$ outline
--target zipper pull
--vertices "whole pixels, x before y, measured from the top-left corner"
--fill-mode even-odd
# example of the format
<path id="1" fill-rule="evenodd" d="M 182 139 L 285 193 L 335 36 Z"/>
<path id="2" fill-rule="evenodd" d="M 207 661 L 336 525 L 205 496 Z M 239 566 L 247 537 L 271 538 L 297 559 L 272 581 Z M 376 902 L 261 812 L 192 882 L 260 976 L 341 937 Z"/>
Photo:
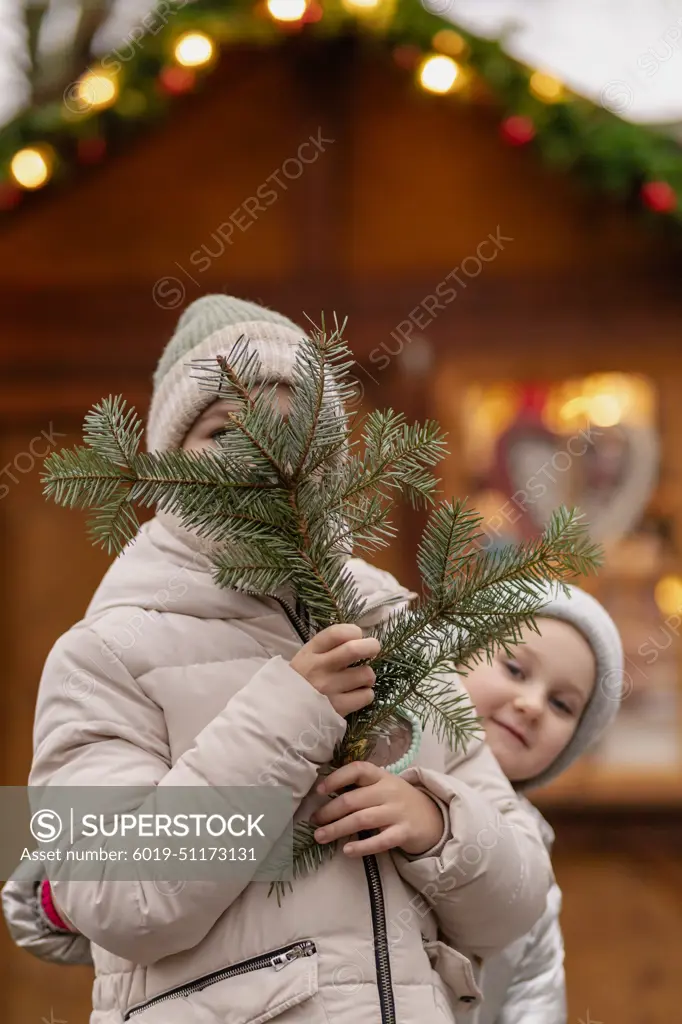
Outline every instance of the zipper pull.
<path id="1" fill-rule="evenodd" d="M 294 960 L 306 955 L 306 947 L 303 943 L 285 952 L 270 959 L 271 966 L 277 971 L 282 969 Z"/>

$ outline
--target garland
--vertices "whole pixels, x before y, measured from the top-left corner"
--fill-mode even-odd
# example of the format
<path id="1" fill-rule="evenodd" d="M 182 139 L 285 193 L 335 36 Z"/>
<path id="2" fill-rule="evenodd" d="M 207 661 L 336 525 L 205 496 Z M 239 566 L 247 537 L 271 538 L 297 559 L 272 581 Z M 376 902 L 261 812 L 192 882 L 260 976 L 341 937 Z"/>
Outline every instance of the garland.
<path id="1" fill-rule="evenodd" d="M 369 44 L 387 46 L 396 62 L 414 77 L 416 87 L 441 95 L 441 102 L 495 103 L 500 111 L 500 136 L 507 145 L 534 147 L 549 164 L 577 173 L 597 190 L 656 214 L 656 219 L 677 228 L 682 222 L 682 150 L 672 139 L 652 129 L 627 123 L 616 116 L 623 97 L 605 95 L 603 107 L 575 94 L 553 76 L 521 64 L 504 52 L 500 43 L 471 35 L 411 0 L 195 0 L 162 0 L 112 53 L 96 61 L 65 88 L 62 96 L 32 106 L 0 131 L 0 211 L 12 211 L 27 194 L 68 181 L 81 165 L 97 164 L 141 128 L 161 118 L 181 95 L 199 91 L 224 51 L 237 45 L 265 46 L 286 45 L 304 34 L 321 40 L 352 34 Z M 437 8 L 441 0 L 423 0 Z"/>

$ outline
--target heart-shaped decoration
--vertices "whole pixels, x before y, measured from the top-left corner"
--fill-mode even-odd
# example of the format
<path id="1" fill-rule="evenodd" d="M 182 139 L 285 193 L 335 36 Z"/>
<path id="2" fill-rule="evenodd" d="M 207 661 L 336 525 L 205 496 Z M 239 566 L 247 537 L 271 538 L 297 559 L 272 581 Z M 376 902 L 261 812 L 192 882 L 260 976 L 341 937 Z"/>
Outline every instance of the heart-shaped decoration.
<path id="1" fill-rule="evenodd" d="M 640 521 L 657 483 L 659 471 L 659 446 L 656 431 L 649 424 L 620 422 L 612 426 L 587 425 L 568 435 L 555 433 L 542 422 L 537 410 L 526 403 L 514 420 L 500 435 L 497 441 L 492 474 L 486 483 L 508 498 L 504 533 L 508 539 L 528 539 L 537 535 L 548 521 L 552 511 L 560 505 L 576 506 L 585 514 L 593 540 L 609 545 L 627 535 Z"/>

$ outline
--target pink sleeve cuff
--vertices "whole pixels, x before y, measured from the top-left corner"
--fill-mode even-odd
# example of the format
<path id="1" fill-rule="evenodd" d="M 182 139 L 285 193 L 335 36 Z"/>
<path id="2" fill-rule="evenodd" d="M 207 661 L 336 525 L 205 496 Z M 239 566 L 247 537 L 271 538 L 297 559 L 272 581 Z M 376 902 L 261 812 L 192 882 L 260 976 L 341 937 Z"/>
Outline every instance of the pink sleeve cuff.
<path id="1" fill-rule="evenodd" d="M 52 897 L 50 883 L 48 879 L 44 879 L 41 883 L 40 888 L 40 899 L 42 908 L 49 921 L 58 929 L 69 932 L 73 931 L 62 919 L 56 909 Z"/>

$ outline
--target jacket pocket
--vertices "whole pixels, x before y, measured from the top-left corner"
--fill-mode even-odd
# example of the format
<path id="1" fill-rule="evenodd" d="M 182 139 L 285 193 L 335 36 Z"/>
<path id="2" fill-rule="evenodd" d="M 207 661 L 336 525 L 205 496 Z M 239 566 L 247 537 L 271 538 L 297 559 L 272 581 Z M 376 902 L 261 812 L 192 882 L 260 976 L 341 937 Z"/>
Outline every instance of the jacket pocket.
<path id="1" fill-rule="evenodd" d="M 142 1003 L 132 1006 L 125 1012 L 123 1020 L 136 1024 L 212 1024 L 219 1020 L 229 1020 L 231 1024 L 259 1024 L 298 1006 L 302 1008 L 293 1017 L 297 1024 L 327 1024 L 327 1019 L 318 995 L 318 956 L 315 943 L 309 940 L 300 941 L 236 963 L 160 993 Z"/>
<path id="2" fill-rule="evenodd" d="M 456 1020 L 463 1014 L 474 1010 L 482 1001 L 482 993 L 477 984 L 470 960 L 461 953 L 439 940 L 425 940 L 423 944 L 432 966 L 441 980 L 450 1009 Z"/>

